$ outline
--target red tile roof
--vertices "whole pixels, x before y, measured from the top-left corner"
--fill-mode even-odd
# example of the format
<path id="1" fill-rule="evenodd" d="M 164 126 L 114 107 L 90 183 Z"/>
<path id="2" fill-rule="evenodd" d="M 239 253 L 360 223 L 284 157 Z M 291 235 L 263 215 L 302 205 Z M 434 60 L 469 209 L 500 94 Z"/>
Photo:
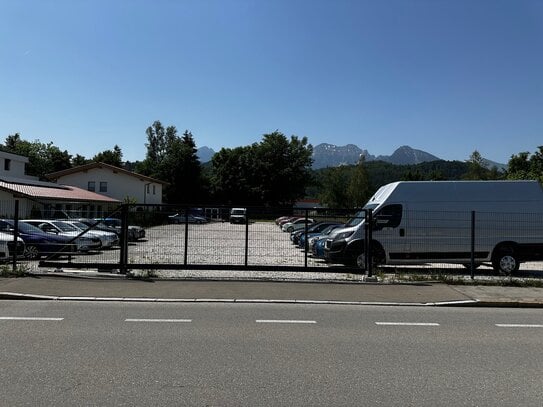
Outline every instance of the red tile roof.
<path id="1" fill-rule="evenodd" d="M 99 194 L 79 188 L 70 186 L 50 184 L 49 186 L 13 183 L 0 180 L 0 189 L 15 194 L 19 194 L 26 197 L 53 200 L 88 201 L 110 203 L 121 203 L 118 200 Z"/>

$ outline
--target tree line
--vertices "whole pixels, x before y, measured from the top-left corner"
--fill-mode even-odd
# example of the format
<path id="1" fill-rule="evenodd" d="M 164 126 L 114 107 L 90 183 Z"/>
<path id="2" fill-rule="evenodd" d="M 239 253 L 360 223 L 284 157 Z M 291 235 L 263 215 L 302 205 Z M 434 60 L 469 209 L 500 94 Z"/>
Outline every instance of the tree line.
<path id="1" fill-rule="evenodd" d="M 50 143 L 23 140 L 18 133 L 7 136 L 1 150 L 28 157 L 27 174 L 44 179 L 46 174 L 94 162 L 102 162 L 158 179 L 167 183 L 164 189 L 164 201 L 168 203 L 185 204 L 203 204 L 290 206 L 297 200 L 306 197 L 316 198 L 329 207 L 361 207 L 382 184 L 402 180 L 471 180 L 536 179 L 543 183 L 543 145 L 535 153 L 523 152 L 511 155 L 506 171 L 486 167 L 483 159 L 478 151 L 474 151 L 467 161 L 446 161 L 442 160 L 412 165 L 396 165 L 379 161 L 365 162 L 363 156 L 356 165 L 333 167 L 316 170 L 311 169 L 313 149 L 306 137 L 286 136 L 278 131 L 263 135 L 261 141 L 245 146 L 233 148 L 223 148 L 215 154 L 210 163 L 200 164 L 193 134 L 187 129 L 181 136 L 175 126 L 163 126 L 160 121 L 156 121 L 144 131 L 147 138 L 145 159 L 134 162 L 123 161 L 122 150 L 118 145 L 98 153 L 90 159 L 78 154 L 73 155 Z"/>

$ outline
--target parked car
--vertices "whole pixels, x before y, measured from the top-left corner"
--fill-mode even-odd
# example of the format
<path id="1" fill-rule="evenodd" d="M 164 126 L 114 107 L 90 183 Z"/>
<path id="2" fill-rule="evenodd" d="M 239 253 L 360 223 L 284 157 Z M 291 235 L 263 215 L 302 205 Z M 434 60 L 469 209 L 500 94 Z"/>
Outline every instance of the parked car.
<path id="1" fill-rule="evenodd" d="M 24 222 L 37 227 L 47 233 L 71 238 L 75 238 L 74 242 L 76 245 L 78 251 L 86 252 L 91 250 L 95 250 L 101 248 L 101 243 L 100 238 L 88 236 L 78 236 L 82 232 L 73 226 L 61 221 L 37 219 L 27 219 L 22 221 Z"/>
<path id="2" fill-rule="evenodd" d="M 85 224 L 84 223 L 72 220 L 61 220 L 64 222 L 75 227 L 80 231 L 86 233 L 82 236 L 97 237 L 101 242 L 101 248 L 110 248 L 114 246 L 119 244 L 119 238 L 117 234 L 113 232 L 105 231 L 92 228 Z"/>
<path id="3" fill-rule="evenodd" d="M 281 229 L 283 225 L 289 222 L 292 222 L 297 219 L 301 219 L 301 217 L 297 216 L 292 216 L 284 218 L 278 222 L 278 225 Z"/>
<path id="4" fill-rule="evenodd" d="M 290 215 L 288 216 L 282 216 L 275 219 L 275 224 L 278 225 L 281 223 L 279 222 L 285 221 L 293 216 Z"/>
<path id="5" fill-rule="evenodd" d="M 304 231 L 299 236 L 298 241 L 298 245 L 300 248 L 304 248 L 306 239 L 308 239 L 308 245 L 310 239 L 317 236 L 322 236 L 324 231 L 330 231 L 336 228 L 344 226 L 342 223 L 334 222 L 333 223 L 329 222 L 322 222 L 321 224 L 315 225 L 318 227 L 308 229 L 307 237 Z"/>
<path id="6" fill-rule="evenodd" d="M 341 228 L 345 226 L 344 224 L 340 224 L 336 225 L 331 225 L 325 229 L 319 234 L 315 236 L 309 238 L 308 245 L 309 249 L 314 257 L 323 258 L 324 260 L 324 249 L 326 238 L 330 235 L 336 230 Z"/>
<path id="7" fill-rule="evenodd" d="M 314 257 L 321 258 L 319 259 L 324 259 L 325 257 L 324 249 L 325 243 L 326 240 L 321 238 L 322 239 L 316 240 L 315 240 L 311 247 L 311 251 Z"/>
<path id="8" fill-rule="evenodd" d="M 304 218 L 298 218 L 290 222 L 288 222 L 282 225 L 282 231 L 291 233 L 296 230 L 306 229 L 305 228 L 306 222 L 308 225 L 314 223 L 314 220 L 309 218 L 307 220 Z"/>
<path id="9" fill-rule="evenodd" d="M 246 212 L 247 212 L 246 208 L 232 208 L 230 212 L 230 215 L 229 220 L 231 224 L 238 223 L 246 223 L 247 218 L 246 217 Z"/>
<path id="10" fill-rule="evenodd" d="M 68 220 L 73 220 L 82 223 L 88 227 L 91 227 L 93 231 L 94 230 L 104 231 L 114 233 L 120 238 L 120 230 L 114 227 L 106 225 L 103 222 L 88 218 L 77 218 L 75 219 L 70 219 Z"/>
<path id="11" fill-rule="evenodd" d="M 168 219 L 170 223 L 179 224 L 189 223 L 194 224 L 200 224 L 207 223 L 208 221 L 205 217 L 189 214 L 185 215 L 185 214 L 176 213 L 176 214 L 168 216 Z"/>
<path id="12" fill-rule="evenodd" d="M 319 234 L 330 225 L 341 225 L 341 223 L 334 221 L 321 221 L 313 224 L 309 226 L 307 232 L 312 235 Z M 290 238 L 292 242 L 296 245 L 300 245 L 300 239 L 305 233 L 305 226 L 304 228 L 293 231 Z"/>
<path id="13" fill-rule="evenodd" d="M 142 227 L 134 225 L 128 225 L 128 241 L 136 241 L 145 237 L 146 233 Z M 122 223 L 121 219 L 115 218 L 95 218 L 94 221 L 99 221 L 108 226 L 112 227 L 116 229 L 120 232 L 122 227 Z"/>
<path id="14" fill-rule="evenodd" d="M 20 257 L 24 254 L 25 246 L 24 240 L 18 237 L 16 245 L 14 241 L 13 235 L 5 232 L 0 232 L 0 261 L 7 261 L 15 255 L 16 257 Z"/>
<path id="15" fill-rule="evenodd" d="M 24 241 L 25 245 L 23 254 L 25 258 L 32 259 L 38 259 L 43 256 L 73 253 L 77 251 L 76 244 L 71 242 L 72 238 L 64 236 L 46 233 L 34 226 L 19 220 L 18 225 L 18 236 Z M 14 220 L 8 219 L 2 219 L 0 222 L 0 231 L 8 233 L 11 235 L 15 232 L 15 224 Z"/>

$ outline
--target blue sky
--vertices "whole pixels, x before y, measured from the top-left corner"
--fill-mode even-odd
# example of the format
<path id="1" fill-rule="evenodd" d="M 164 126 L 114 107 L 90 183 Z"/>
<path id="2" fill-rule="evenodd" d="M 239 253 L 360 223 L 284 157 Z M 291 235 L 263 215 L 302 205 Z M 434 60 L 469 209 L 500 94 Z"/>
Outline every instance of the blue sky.
<path id="1" fill-rule="evenodd" d="M 156 121 L 192 131 L 198 147 L 208 146 L 214 149 L 247 145 L 260 140 L 263 134 L 278 130 L 287 135 L 307 136 L 311 143 L 355 144 L 375 155 L 388 155 L 403 144 L 426 151 L 446 160 L 466 160 L 475 149 L 488 159 L 506 163 L 511 155 L 522 151 L 534 152 L 543 142 L 543 0 L 372 0 L 107 0 L 0 0 L 0 141 L 18 131 L 23 139 L 54 143 L 59 148 L 88 157 L 119 144 L 127 161 L 145 159 L 146 128 Z"/>

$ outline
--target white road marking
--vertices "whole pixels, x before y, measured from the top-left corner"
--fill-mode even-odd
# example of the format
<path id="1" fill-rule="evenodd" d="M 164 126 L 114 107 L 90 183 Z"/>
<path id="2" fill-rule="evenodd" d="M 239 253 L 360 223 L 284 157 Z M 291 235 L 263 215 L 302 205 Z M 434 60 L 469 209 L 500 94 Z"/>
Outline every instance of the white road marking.
<path id="1" fill-rule="evenodd" d="M 408 322 L 375 322 L 376 325 L 387 326 L 440 326 L 440 324 L 438 323 L 428 323 Z"/>
<path id="2" fill-rule="evenodd" d="M 192 319 L 125 319 L 125 322 L 158 322 L 177 323 L 188 323 L 192 322 Z"/>
<path id="3" fill-rule="evenodd" d="M 288 324 L 316 324 L 317 322 L 313 320 L 256 320 L 256 323 L 269 323 Z"/>
<path id="4" fill-rule="evenodd" d="M 543 324 L 494 324 L 498 327 L 515 328 L 543 328 Z"/>
<path id="5" fill-rule="evenodd" d="M 30 321 L 61 321 L 65 318 L 61 318 L 41 317 L 0 317 L 0 320 L 9 320 Z"/>

